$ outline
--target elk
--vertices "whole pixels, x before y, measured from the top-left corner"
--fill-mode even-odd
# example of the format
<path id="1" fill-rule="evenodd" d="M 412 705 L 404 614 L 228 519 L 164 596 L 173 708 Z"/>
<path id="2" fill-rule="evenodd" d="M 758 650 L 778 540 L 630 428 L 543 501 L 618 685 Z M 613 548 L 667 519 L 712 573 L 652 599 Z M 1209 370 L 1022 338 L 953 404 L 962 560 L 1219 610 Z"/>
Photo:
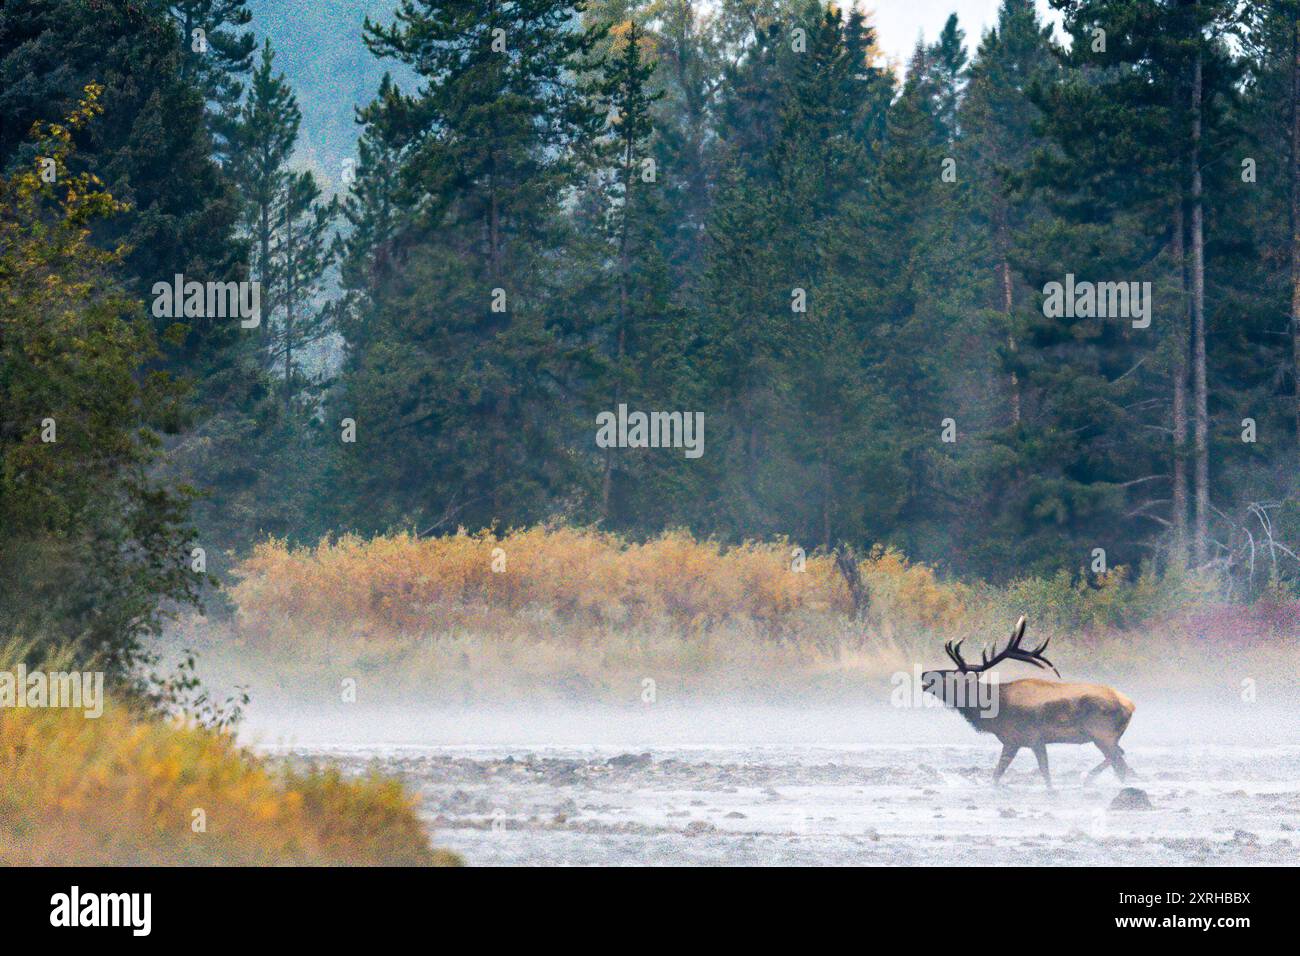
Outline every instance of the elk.
<path id="1" fill-rule="evenodd" d="M 1047 743 L 1095 743 L 1105 760 L 1087 774 L 1086 783 L 1109 766 L 1123 782 L 1129 770 L 1118 742 L 1128 725 L 1136 705 L 1111 687 L 1093 684 L 1055 682 L 1030 678 L 995 685 L 979 684 L 980 675 L 1004 660 L 1014 660 L 1051 670 L 1061 677 L 1055 666 L 1044 655 L 1048 641 L 1032 651 L 1021 648 L 1027 620 L 1022 614 L 1013 630 L 1006 648 L 1000 652 L 983 650 L 981 664 L 972 665 L 963 660 L 960 651 L 962 641 L 945 643 L 945 652 L 956 665 L 956 670 L 933 670 L 922 673 L 922 688 L 959 712 L 978 732 L 994 734 L 1002 744 L 1002 753 L 992 777 L 996 785 L 1021 748 L 1032 749 L 1048 789 L 1052 787 L 1046 748 Z M 979 702 L 991 695 L 992 705 Z"/>

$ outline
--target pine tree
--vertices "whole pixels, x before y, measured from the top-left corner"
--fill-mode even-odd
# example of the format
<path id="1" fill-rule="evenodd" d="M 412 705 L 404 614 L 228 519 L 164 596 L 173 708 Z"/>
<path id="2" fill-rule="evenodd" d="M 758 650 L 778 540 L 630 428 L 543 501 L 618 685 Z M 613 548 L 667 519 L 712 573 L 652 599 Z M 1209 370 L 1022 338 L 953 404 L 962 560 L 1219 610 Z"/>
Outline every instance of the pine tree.
<path id="1" fill-rule="evenodd" d="M 1244 207 L 1237 225 L 1253 238 L 1253 265 L 1242 284 L 1266 294 L 1265 312 L 1284 311 L 1289 317 L 1289 356 L 1273 355 L 1269 364 L 1288 363 L 1292 406 L 1289 412 L 1293 453 L 1300 453 L 1300 4 L 1293 0 L 1270 0 L 1253 8 L 1250 28 L 1245 34 L 1250 71 L 1248 92 L 1242 105 L 1242 122 L 1247 131 L 1247 157 L 1242 160 L 1241 180 L 1250 179 L 1241 197 Z M 1285 249 L 1284 261 L 1266 254 L 1267 249 Z M 1243 296 L 1238 307 L 1249 307 L 1256 297 Z M 1257 345 L 1276 354 L 1277 348 L 1269 349 L 1265 338 Z M 1272 323 L 1264 319 L 1267 328 L 1273 332 Z"/>
<path id="2" fill-rule="evenodd" d="M 372 52 L 410 64 L 426 81 L 413 96 L 391 88 L 362 112 L 363 122 L 382 130 L 386 146 L 401 153 L 398 202 L 407 210 L 389 245 L 393 277 L 368 289 L 366 315 L 348 320 L 350 330 L 363 326 L 364 349 L 353 349 L 340 405 L 357 423 L 356 486 L 384 490 L 390 507 L 369 521 L 414 520 L 422 530 L 456 520 L 484 526 L 494 520 L 527 521 L 547 516 L 554 499 L 574 487 L 577 460 L 565 450 L 575 434 L 559 398 L 571 379 L 562 318 L 551 313 L 551 258 L 564 240 L 559 208 L 562 190 L 574 181 L 574 159 L 599 127 L 600 117 L 583 102 L 573 78 L 599 38 L 599 32 L 574 26 L 575 6 L 560 0 L 462 0 L 443 2 L 406 0 L 389 26 L 366 23 L 366 38 Z"/>
<path id="3" fill-rule="evenodd" d="M 1211 380 L 1226 432 L 1249 421 L 1257 434 L 1256 441 L 1220 441 L 1215 459 L 1216 483 L 1221 495 L 1220 540 L 1248 556 L 1252 534 L 1266 541 L 1294 542 L 1300 534 L 1300 507 L 1296 500 L 1295 464 L 1299 447 L 1300 339 L 1296 291 L 1300 286 L 1300 249 L 1294 225 L 1300 218 L 1300 182 L 1295 157 L 1300 154 L 1296 116 L 1300 101 L 1299 8 L 1292 0 L 1272 0 L 1248 7 L 1247 28 L 1238 34 L 1247 70 L 1241 100 L 1231 118 L 1241 125 L 1243 140 L 1239 149 L 1206 166 L 1212 177 L 1208 190 L 1219 201 L 1211 212 L 1207 280 L 1209 302 L 1222 302 L 1212 340 Z M 1251 561 L 1240 560 L 1246 593 L 1259 593 L 1269 578 L 1262 568 L 1251 582 Z M 1292 578 L 1295 570 L 1283 553 L 1282 577 Z"/>
<path id="4" fill-rule="evenodd" d="M 401 222 L 400 193 L 396 175 L 402 164 L 401 148 L 390 142 L 388 134 L 379 124 L 371 123 L 364 128 L 358 142 L 358 156 L 342 209 L 350 227 L 344 245 L 343 282 L 346 289 L 360 291 L 372 283 L 381 282 L 382 262 Z M 383 102 L 395 95 L 391 76 L 385 75 L 378 93 L 378 101 Z"/>
<path id="5" fill-rule="evenodd" d="M 959 104 L 962 95 L 968 59 L 965 48 L 965 33 L 960 28 L 956 14 L 951 14 L 948 19 L 938 39 L 928 51 L 929 73 L 927 79 L 932 88 L 932 95 L 935 99 L 934 112 L 950 143 L 955 141 L 958 135 Z"/>
<path id="6" fill-rule="evenodd" d="M 1051 84 L 1057 63 L 1050 44 L 1051 27 L 1042 23 L 1032 0 L 1003 0 L 997 23 L 983 38 L 970 72 L 970 81 L 961 109 L 963 131 L 961 165 L 965 166 L 963 179 L 971 184 L 970 204 L 974 227 L 989 240 L 980 253 L 980 265 L 993 276 L 993 288 L 985 300 L 996 310 L 1001 327 L 994 337 L 1006 343 L 1006 361 L 1011 367 L 1008 377 L 1008 415 L 1001 421 L 1015 426 L 1021 419 L 1021 398 L 1015 362 L 1016 339 L 1013 319 L 1018 303 L 1027 301 L 1027 290 L 1019 289 L 1012 263 L 1014 237 L 1023 234 L 1029 218 L 1043 214 L 1024 194 L 1012 195 L 1040 141 L 1033 128 L 1040 114 L 1028 96 L 1031 84 Z"/>
<path id="7" fill-rule="evenodd" d="M 952 488 L 948 476 L 952 446 L 943 441 L 946 419 L 957 423 L 959 439 L 965 441 L 973 422 L 948 389 L 956 371 L 969 361 L 957 332 L 968 301 L 965 264 L 972 260 L 959 215 L 963 179 L 940 113 L 943 98 L 937 94 L 934 47 L 918 44 L 902 87 L 886 112 L 878 167 L 872 171 L 861 207 L 856 245 L 862 264 L 855 270 L 864 278 L 861 312 L 872 383 L 880 401 L 889 402 L 872 425 L 871 469 L 863 511 L 867 518 L 865 542 L 894 542 L 912 553 L 948 553 Z"/>
<path id="8" fill-rule="evenodd" d="M 748 533 L 790 533 L 805 542 L 824 545 L 863 534 L 862 515 L 872 504 L 864 485 L 883 476 L 865 473 L 862 446 L 840 440 L 845 432 L 865 430 L 873 409 L 868 367 L 870 350 L 860 311 L 862 271 L 857 230 L 865 185 L 880 146 L 877 136 L 891 87 L 887 73 L 871 65 L 872 38 L 860 14 L 842 15 L 813 2 L 797 17 L 762 28 L 748 56 L 732 71 L 720 112 L 730 147 L 729 164 L 710 222 L 708 267 L 700 296 L 701 370 L 706 371 L 717 455 L 710 528 L 738 538 Z"/>
<path id="9" fill-rule="evenodd" d="M 0 169 L 24 167 L 36 157 L 35 146 L 21 141 L 36 120 L 56 121 L 75 107 L 82 87 L 91 81 L 103 84 L 102 113 L 75 134 L 76 153 L 69 160 L 75 171 L 93 170 L 126 208 L 117 215 L 90 223 L 97 248 L 125 250 L 113 269 L 130 297 L 152 303 L 156 283 L 171 283 L 178 273 L 188 281 L 227 283 L 247 279 L 247 247 L 237 234 L 241 202 L 226 169 L 215 159 L 216 148 L 205 115 L 206 94 L 194 77 L 183 76 L 183 52 L 176 21 L 163 3 L 102 3 L 91 0 L 25 0 L 0 6 Z M 257 358 L 256 333 L 242 328 L 237 318 L 204 315 L 187 317 L 156 316 L 149 310 L 160 352 L 149 357 L 147 374 L 163 374 L 194 383 L 187 401 L 161 423 L 168 453 L 154 467 L 158 480 L 212 490 L 239 489 L 254 478 L 245 461 L 257 433 L 256 410 L 268 388 Z M 237 541 L 223 537 L 227 515 L 248 516 L 242 505 L 209 497 L 195 504 L 194 514 L 212 570 L 220 572 L 221 554 Z"/>
<path id="10" fill-rule="evenodd" d="M 342 295 L 336 305 L 336 317 L 339 330 L 354 356 L 367 354 L 371 324 L 365 318 L 377 307 L 371 292 L 382 289 L 392 280 L 396 238 L 403 221 L 403 196 L 397 173 L 403 165 L 403 149 L 391 141 L 392 135 L 383 122 L 383 114 L 371 111 L 369 120 L 358 118 L 364 125 L 357 146 L 358 153 L 342 203 L 341 212 L 347 224 L 340 237 L 340 277 Z M 378 89 L 377 102 L 386 102 L 397 94 L 391 75 L 385 74 Z"/>
<path id="11" fill-rule="evenodd" d="M 263 309 L 269 314 L 275 310 L 277 286 L 271 277 L 273 240 L 280 225 L 278 212 L 292 179 L 289 164 L 299 133 L 301 114 L 293 92 L 283 74 L 274 73 L 274 54 L 269 40 L 264 44 L 260 63 L 252 78 L 247 102 L 242 107 L 237 138 L 239 149 L 232 171 L 245 201 L 243 227 L 251 242 L 251 273 L 262 285 Z M 261 325 L 263 337 L 268 334 L 270 323 Z"/>
<path id="12" fill-rule="evenodd" d="M 668 300 L 668 281 L 658 230 L 662 215 L 657 169 L 650 147 L 654 129 L 651 108 L 665 93 L 652 91 L 650 85 L 657 66 L 642 56 L 649 43 L 645 32 L 633 19 L 612 26 L 614 42 L 605 55 L 591 91 L 594 104 L 608 116 L 607 127 L 596 147 L 594 178 L 597 187 L 596 214 L 600 220 L 591 231 L 602 238 L 596 254 L 611 265 L 611 319 L 603 330 L 608 384 L 596 393 L 608 397 L 611 410 L 626 402 L 635 408 L 646 395 L 654 367 L 654 355 L 664 344 L 656 333 L 671 309 Z M 627 458 L 627 452 L 605 448 L 601 489 L 601 510 L 607 521 L 622 523 L 612 512 L 616 457 Z M 641 503 L 635 491 L 625 488 L 620 497 L 634 507 Z"/>
<path id="13" fill-rule="evenodd" d="M 0 7 L 0 169 L 28 163 L 35 148 L 22 142 L 36 120 L 55 121 L 74 108 L 83 87 L 92 81 L 103 85 L 103 114 L 78 134 L 76 164 L 92 165 L 114 197 L 129 207 L 123 214 L 96 223 L 95 239 L 102 248 L 128 247 L 122 266 L 131 294 L 150 299 L 154 284 L 182 273 L 187 279 L 225 281 L 244 278 L 245 250 L 236 237 L 238 197 L 213 155 L 213 142 L 204 125 L 204 95 L 181 75 L 181 53 L 174 24 L 161 9 L 149 4 L 101 4 L 83 0 L 25 0 Z M 242 373 L 231 368 L 240 333 L 238 322 L 205 317 L 184 321 L 161 319 L 155 326 L 161 340 L 171 345 L 164 360 L 168 370 L 205 382 L 205 394 L 235 386 Z"/>
<path id="14" fill-rule="evenodd" d="M 696 0 L 660 0 L 645 5 L 649 31 L 660 66 L 654 78 L 656 88 L 666 94 L 653 112 L 657 133 L 653 145 L 656 163 L 662 174 L 660 182 L 664 204 L 664 231 L 669 243 L 667 251 L 680 304 L 693 295 L 702 269 L 705 231 L 719 166 L 719 144 L 713 128 L 722 87 L 723 70 L 729 56 L 740 55 L 725 37 L 727 17 L 713 15 L 713 8 Z"/>
<path id="15" fill-rule="evenodd" d="M 959 110 L 960 136 L 953 148 L 952 182 L 946 187 L 954 199 L 958 230 L 965 238 L 961 254 L 968 267 L 960 277 L 959 296 L 971 305 L 953 310 L 952 347 L 940 385 L 946 405 L 959 420 L 960 433 L 941 483 L 947 492 L 938 511 L 950 521 L 984 529 L 984 533 L 950 538 L 945 544 L 950 566 L 961 573 L 1000 575 L 1022 563 L 1022 520 L 1014 511 L 1029 476 L 1023 469 L 1020 425 L 1024 416 L 1032 419 L 1037 410 L 1026 398 L 1019 352 L 1026 312 L 1039 306 L 1038 299 L 1017 269 L 1020 239 L 1047 216 L 1042 204 L 1020 186 L 1034 153 L 1044 145 L 1034 129 L 1041 115 L 1028 94 L 1035 84 L 1053 84 L 1059 67 L 1051 43 L 1051 28 L 1043 23 L 1032 0 L 1003 0 L 996 24 L 984 34 L 972 64 Z"/>
<path id="16" fill-rule="evenodd" d="M 276 225 L 266 271 L 266 280 L 275 308 L 269 315 L 269 356 L 273 364 L 281 369 L 283 400 L 290 407 L 308 382 L 302 374 L 306 350 L 334 332 L 335 303 L 324 299 L 324 281 L 339 252 L 334 232 L 340 206 L 336 200 L 323 201 L 321 190 L 310 170 L 289 175 L 275 206 Z"/>
<path id="17" fill-rule="evenodd" d="M 256 43 L 252 31 L 240 31 L 252 21 L 252 13 L 245 0 L 168 0 L 167 6 L 180 29 L 182 80 L 199 87 L 209 105 L 209 127 L 212 133 L 218 156 L 228 161 L 237 122 L 238 110 L 244 87 L 241 77 L 249 72 L 252 66 Z"/>
<path id="18" fill-rule="evenodd" d="M 889 463 L 876 460 L 864 442 L 844 442 L 844 436 L 877 432 L 887 415 L 874 379 L 877 356 L 870 347 L 870 320 L 862 279 L 875 265 L 860 258 L 865 187 L 881 148 L 877 136 L 893 85 L 885 70 L 873 62 L 874 40 L 862 14 L 810 3 L 803 16 L 809 32 L 808 51 L 796 59 L 794 79 L 782 111 L 782 143 L 779 151 L 781 212 L 790 241 L 786 257 L 799 268 L 808 297 L 807 311 L 793 317 L 782 390 L 794 419 L 785 423 L 793 473 L 807 490 L 805 514 L 792 511 L 788 518 L 799 538 L 827 549 L 847 539 L 861 542 L 867 537 L 873 487 L 889 487 Z M 801 499 L 793 488 L 789 494 L 790 506 Z"/>
<path id="19" fill-rule="evenodd" d="M 304 372 L 309 347 L 330 332 L 335 310 L 324 298 L 324 279 L 334 257 L 333 230 L 337 205 L 322 201 L 313 174 L 291 169 L 301 119 L 296 97 L 283 75 L 274 70 L 274 50 L 267 42 L 231 135 L 236 157 L 226 168 L 241 198 L 240 223 L 250 250 L 250 279 L 260 285 L 260 325 L 239 340 L 233 359 L 238 363 L 220 412 L 198 423 L 169 461 L 170 475 L 217 491 L 197 504 L 194 511 L 213 554 L 213 569 L 223 570 L 226 552 L 263 534 L 309 535 L 324 528 L 304 516 L 317 514 L 309 505 L 324 464 L 315 393 L 303 402 L 304 391 L 317 383 L 316 367 Z"/>
<path id="20" fill-rule="evenodd" d="M 773 510 L 784 506 L 784 496 L 769 486 L 786 473 L 787 458 L 779 457 L 781 365 L 793 327 L 793 298 L 798 287 L 807 295 L 808 277 L 782 254 L 793 229 L 782 220 L 776 184 L 779 173 L 780 105 L 793 75 L 794 29 L 806 29 L 797 22 L 771 22 L 755 29 L 753 41 L 742 61 L 726 71 L 726 87 L 718 107 L 719 127 L 727 148 L 708 223 L 703 272 L 695 304 L 701 345 L 697 364 L 704 378 L 705 409 L 713 452 L 698 464 L 710 472 L 707 530 L 738 538 L 748 528 L 764 534 L 783 523 Z"/>
<path id="21" fill-rule="evenodd" d="M 1115 320 L 1047 320 L 1034 326 L 1039 345 L 1058 350 L 1042 383 L 1051 386 L 1056 435 L 1073 437 L 1074 451 L 1055 443 L 1045 446 L 1064 466 L 1051 510 L 1064 523 L 1092 510 L 1090 536 L 1128 541 L 1128 562 L 1158 546 L 1158 530 L 1169 526 L 1171 565 L 1181 567 L 1188 477 L 1183 460 L 1191 404 L 1194 508 L 1191 541 L 1196 563 L 1203 564 L 1209 548 L 1209 421 L 1204 282 L 1205 158 L 1197 144 L 1212 134 L 1223 144 L 1232 139 L 1221 119 L 1235 83 L 1235 69 L 1221 37 L 1210 24 L 1227 16 L 1225 4 L 1148 1 L 1139 4 L 1091 0 L 1063 5 L 1072 42 L 1066 61 L 1072 71 L 1063 81 L 1037 95 L 1054 151 L 1041 153 L 1036 176 L 1049 190 L 1057 222 L 1031 235 L 1028 245 L 1038 246 L 1036 280 L 1079 272 L 1082 263 L 1102 278 L 1151 281 L 1158 294 L 1154 313 L 1168 318 L 1144 334 Z M 1166 453 L 1133 436 L 1172 434 Z M 1126 522 L 1137 519 L 1153 531 L 1134 535 Z M 1076 409 L 1093 407 L 1087 428 Z M 1059 402 L 1071 392 L 1075 408 L 1069 411 Z"/>
<path id="22" fill-rule="evenodd" d="M 232 168 L 246 202 L 243 225 L 252 245 L 252 271 L 262 289 L 263 322 L 261 328 L 267 364 L 280 375 L 284 403 L 289 406 L 303 385 L 294 357 L 301 361 L 303 349 L 323 339 L 333 331 L 334 306 L 323 301 L 323 279 L 335 260 L 334 226 L 340 210 L 337 201 L 322 202 L 321 190 L 310 171 L 294 171 L 290 165 L 300 130 L 301 114 L 296 97 L 283 74 L 274 73 L 274 53 L 268 40 L 241 114 L 236 136 L 241 156 Z"/>

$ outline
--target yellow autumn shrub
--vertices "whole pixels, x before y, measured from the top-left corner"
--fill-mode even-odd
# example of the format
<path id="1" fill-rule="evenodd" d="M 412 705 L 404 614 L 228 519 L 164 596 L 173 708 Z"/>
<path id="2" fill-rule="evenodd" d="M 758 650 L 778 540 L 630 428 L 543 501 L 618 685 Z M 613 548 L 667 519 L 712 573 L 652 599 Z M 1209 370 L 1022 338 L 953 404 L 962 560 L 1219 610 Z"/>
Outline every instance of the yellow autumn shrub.
<path id="1" fill-rule="evenodd" d="M 237 569 L 238 584 L 232 589 L 244 634 L 255 638 L 289 630 L 369 637 L 412 635 L 435 631 L 470 610 L 508 616 L 541 610 L 562 620 L 609 626 L 640 626 L 667 622 L 686 632 L 729 620 L 751 620 L 783 634 L 797 629 L 801 614 L 850 611 L 849 593 L 832 557 L 818 552 L 796 561 L 795 550 L 785 539 L 729 547 L 682 532 L 670 532 L 640 543 L 591 529 L 541 526 L 498 535 L 488 531 L 422 539 L 409 534 L 325 539 L 313 547 L 293 548 L 274 538 L 261 543 Z M 931 567 L 910 562 L 896 550 L 877 548 L 859 565 L 877 615 L 888 614 L 893 621 L 929 628 L 947 627 L 962 614 L 966 590 L 940 581 Z"/>
<path id="2" fill-rule="evenodd" d="M 96 720 L 69 709 L 7 709 L 0 713 L 0 865 L 430 865 L 458 863 L 455 855 L 431 849 L 411 799 L 396 782 L 378 777 L 343 779 L 335 770 L 279 771 L 240 747 L 227 734 L 165 720 L 138 717 L 112 702 Z"/>

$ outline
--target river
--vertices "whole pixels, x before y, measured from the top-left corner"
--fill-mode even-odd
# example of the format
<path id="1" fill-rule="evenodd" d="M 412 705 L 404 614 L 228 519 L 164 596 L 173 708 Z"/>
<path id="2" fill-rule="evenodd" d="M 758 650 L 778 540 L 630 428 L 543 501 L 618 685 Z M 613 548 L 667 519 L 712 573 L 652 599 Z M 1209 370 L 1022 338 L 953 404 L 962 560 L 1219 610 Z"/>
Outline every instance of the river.
<path id="1" fill-rule="evenodd" d="M 998 788 L 989 782 L 999 745 L 973 732 L 953 712 L 884 707 L 704 704 L 639 708 L 357 709 L 250 711 L 243 737 L 279 759 L 334 761 L 353 774 L 374 766 L 402 778 L 417 795 L 436 844 L 461 853 L 470 865 L 613 865 L 1032 864 L 1147 865 L 1294 864 L 1300 861 L 1300 737 L 1294 708 L 1231 703 L 1193 709 L 1178 700 L 1143 702 L 1123 742 L 1139 788 L 1150 809 L 1112 807 L 1123 786 L 1109 771 L 1086 787 L 1080 777 L 1100 760 L 1094 747 L 1060 745 L 1049 748 L 1056 789 L 1046 791 L 1031 753 L 1023 750 Z"/>

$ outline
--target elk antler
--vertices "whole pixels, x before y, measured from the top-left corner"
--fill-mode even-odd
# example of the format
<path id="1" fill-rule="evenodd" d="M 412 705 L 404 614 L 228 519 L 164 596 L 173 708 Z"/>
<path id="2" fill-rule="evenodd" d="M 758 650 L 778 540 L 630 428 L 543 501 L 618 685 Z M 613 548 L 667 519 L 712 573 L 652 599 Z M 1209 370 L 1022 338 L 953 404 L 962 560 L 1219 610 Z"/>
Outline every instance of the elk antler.
<path id="1" fill-rule="evenodd" d="M 1002 652 L 990 654 L 988 647 L 983 650 L 981 656 L 981 664 L 977 666 L 968 665 L 961 659 L 959 651 L 960 641 L 954 646 L 951 642 L 945 645 L 945 650 L 961 671 L 977 673 L 985 671 L 1004 660 L 1015 660 L 1031 664 L 1043 668 L 1050 668 L 1060 678 L 1059 670 L 1043 655 L 1050 641 L 1050 637 L 1034 650 L 1025 650 L 1020 646 L 1025 632 L 1026 619 L 1023 614 L 1017 622 L 1007 646 Z"/>
<path id="2" fill-rule="evenodd" d="M 945 643 L 945 651 L 949 657 L 957 666 L 960 671 L 964 672 L 968 670 L 968 666 L 960 654 L 960 647 L 964 640 L 964 638 L 954 643 L 950 641 Z"/>

